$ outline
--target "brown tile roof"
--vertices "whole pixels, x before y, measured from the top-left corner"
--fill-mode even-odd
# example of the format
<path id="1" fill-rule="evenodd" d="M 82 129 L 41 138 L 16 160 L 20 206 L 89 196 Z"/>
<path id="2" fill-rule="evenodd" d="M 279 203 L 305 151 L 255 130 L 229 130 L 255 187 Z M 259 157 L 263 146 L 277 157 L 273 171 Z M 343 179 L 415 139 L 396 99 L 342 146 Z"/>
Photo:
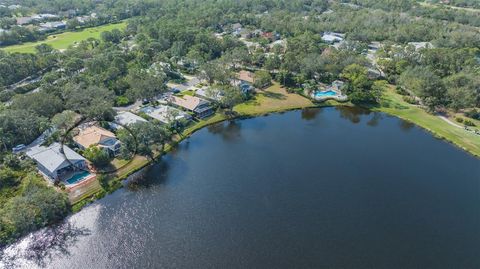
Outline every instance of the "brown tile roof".
<path id="1" fill-rule="evenodd" d="M 85 148 L 87 148 L 93 145 L 99 144 L 100 142 L 106 138 L 115 138 L 115 134 L 107 130 L 97 126 L 91 126 L 80 130 L 79 134 L 72 138 L 78 144 Z"/>
<path id="2" fill-rule="evenodd" d="M 199 105 L 204 104 L 206 101 L 200 98 L 193 96 L 188 95 L 184 95 L 183 97 L 176 96 L 172 96 L 170 100 L 173 104 L 174 104 L 192 111 L 196 109 Z"/>
<path id="3" fill-rule="evenodd" d="M 252 72 L 243 70 L 237 73 L 237 75 L 238 79 L 244 81 L 251 83 L 254 83 L 254 74 Z"/>

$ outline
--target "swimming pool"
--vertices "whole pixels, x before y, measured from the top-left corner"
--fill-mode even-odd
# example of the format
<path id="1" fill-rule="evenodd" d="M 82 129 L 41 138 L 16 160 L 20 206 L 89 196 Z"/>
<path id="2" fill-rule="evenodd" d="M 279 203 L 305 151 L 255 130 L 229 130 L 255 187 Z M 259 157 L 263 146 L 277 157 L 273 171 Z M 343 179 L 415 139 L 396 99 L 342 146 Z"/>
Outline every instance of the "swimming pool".
<path id="1" fill-rule="evenodd" d="M 337 94 L 337 92 L 330 90 L 326 90 L 328 91 L 318 91 L 315 93 L 315 97 L 319 97 L 332 96 L 336 96 Z"/>
<path id="2" fill-rule="evenodd" d="M 90 175 L 90 173 L 86 171 L 83 171 L 83 172 L 73 175 L 72 177 L 67 180 L 66 179 L 66 183 L 70 185 L 71 184 L 75 184 L 81 181 Z"/>

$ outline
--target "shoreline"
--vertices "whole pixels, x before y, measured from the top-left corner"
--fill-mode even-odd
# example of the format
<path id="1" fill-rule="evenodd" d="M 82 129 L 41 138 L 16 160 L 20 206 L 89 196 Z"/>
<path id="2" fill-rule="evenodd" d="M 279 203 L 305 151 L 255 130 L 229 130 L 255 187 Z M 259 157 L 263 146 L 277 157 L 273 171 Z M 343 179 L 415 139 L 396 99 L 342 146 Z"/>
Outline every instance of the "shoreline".
<path id="1" fill-rule="evenodd" d="M 149 166 L 154 164 L 161 159 L 162 156 L 171 152 L 177 145 L 190 137 L 197 132 L 207 127 L 227 121 L 249 119 L 258 117 L 267 116 L 270 114 L 280 114 L 286 112 L 294 111 L 312 108 L 344 107 L 354 107 L 366 109 L 372 112 L 377 112 L 384 113 L 387 115 L 398 118 L 407 122 L 411 123 L 427 132 L 434 137 L 442 140 L 478 159 L 480 159 L 480 155 L 473 151 L 460 145 L 456 142 L 452 141 L 431 129 L 425 126 L 423 126 L 403 116 L 386 111 L 381 108 L 373 109 L 367 106 L 360 106 L 347 103 L 343 104 L 342 103 L 334 104 L 329 103 L 327 104 L 317 104 L 309 106 L 264 112 L 263 113 L 245 114 L 237 115 L 232 117 L 228 117 L 220 114 L 222 117 L 206 123 L 198 127 L 196 126 L 192 126 L 192 130 L 182 134 L 181 138 L 165 145 L 163 151 L 152 158 L 154 159 L 148 159 L 136 166 L 128 170 L 128 172 L 122 174 L 114 177 L 113 181 L 124 181 L 134 174 Z M 82 202 L 80 201 L 74 204 Z"/>
<path id="2" fill-rule="evenodd" d="M 312 108 L 339 107 L 347 107 L 367 109 L 372 112 L 380 112 L 406 121 L 412 123 L 426 131 L 436 138 L 441 139 L 466 152 L 475 158 L 480 159 L 480 151 L 476 153 L 475 148 L 467 148 L 430 128 L 421 122 L 416 121 L 391 109 L 388 106 L 380 105 L 376 107 L 369 106 L 355 105 L 349 102 L 342 103 L 332 100 L 319 103 L 308 100 L 310 101 L 302 105 L 272 107 L 259 111 L 240 112 L 237 110 L 235 115 L 231 116 L 227 116 L 222 112 L 218 112 L 206 120 L 202 120 L 187 128 L 179 135 L 172 136 L 172 141 L 163 146 L 161 152 L 159 152 L 151 159 L 138 156 L 137 161 L 132 161 L 130 166 L 123 167 L 110 177 L 108 189 L 101 187 L 93 192 L 87 193 L 77 201 L 71 203 L 71 213 L 66 216 L 68 217 L 78 212 L 84 207 L 126 186 L 124 183 L 129 177 L 160 161 L 161 157 L 169 153 L 180 143 L 206 127 L 226 121 L 247 119 L 264 116 L 271 114 L 281 113 Z M 436 116 L 425 113 L 432 117 Z M 16 242 L 21 239 L 20 237 Z"/>
<path id="3" fill-rule="evenodd" d="M 162 156 L 171 152 L 178 144 L 192 136 L 194 133 L 212 125 L 231 120 L 241 120 L 264 116 L 275 113 L 281 113 L 311 108 L 340 107 L 356 107 L 366 109 L 372 112 L 380 112 L 400 119 L 409 122 L 426 131 L 434 137 L 449 143 L 476 158 L 480 160 L 480 154 L 473 149 L 467 148 L 430 128 L 422 124 L 400 114 L 388 110 L 388 107 L 381 106 L 377 107 L 372 107 L 352 104 L 348 102 L 346 103 L 342 103 L 334 101 L 326 101 L 321 103 L 313 103 L 310 105 L 268 110 L 262 112 L 246 113 L 238 113 L 237 115 L 228 117 L 220 112 L 218 112 L 205 121 L 200 121 L 183 132 L 179 139 L 173 140 L 169 143 L 165 144 L 161 152 L 157 154 L 151 159 L 146 159 L 138 164 L 119 174 L 114 176 L 112 180 L 121 183 L 129 177 L 134 174 L 151 165 L 160 160 Z M 72 208 L 80 203 L 84 204 L 71 211 L 74 213 L 80 211 L 83 207 L 96 200 L 103 197 L 95 197 L 98 193 L 94 193 L 77 202 L 72 204 Z M 110 190 L 105 194 L 111 193 L 123 187 L 123 184 L 119 184 L 117 188 Z"/>

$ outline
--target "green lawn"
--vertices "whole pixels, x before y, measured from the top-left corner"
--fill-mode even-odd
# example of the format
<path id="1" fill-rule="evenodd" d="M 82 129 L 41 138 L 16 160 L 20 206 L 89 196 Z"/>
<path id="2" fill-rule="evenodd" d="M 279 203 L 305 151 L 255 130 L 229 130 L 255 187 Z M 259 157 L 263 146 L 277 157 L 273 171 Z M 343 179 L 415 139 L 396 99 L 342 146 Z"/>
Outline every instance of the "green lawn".
<path id="1" fill-rule="evenodd" d="M 91 38 L 100 38 L 100 34 L 106 31 L 110 31 L 114 29 L 124 29 L 128 23 L 125 21 L 119 23 L 113 24 L 104 25 L 96 27 L 88 28 L 77 31 L 69 32 L 62 33 L 48 36 L 46 40 L 36 42 L 32 42 L 16 45 L 8 46 L 1 49 L 8 52 L 32 53 L 35 52 L 35 46 L 42 44 L 49 44 L 54 48 L 59 50 L 66 49 L 71 45 L 77 42 Z"/>
<path id="2" fill-rule="evenodd" d="M 71 191 L 68 193 L 68 197 L 71 204 L 73 205 L 85 199 L 89 198 L 99 192 L 103 190 L 98 180 L 96 179 L 95 179 L 86 184 L 76 187 Z"/>
<path id="3" fill-rule="evenodd" d="M 281 87 L 278 83 L 275 83 L 270 87 L 260 91 L 250 100 L 242 104 L 237 105 L 233 110 L 241 115 L 249 116 L 253 116 L 267 113 L 284 111 L 288 110 L 297 109 L 315 106 L 310 100 L 300 95 L 293 93 L 288 93 L 285 88 Z"/>
<path id="4" fill-rule="evenodd" d="M 222 113 L 216 113 L 216 114 L 206 119 L 200 120 L 200 121 L 193 124 L 184 130 L 181 137 L 185 137 L 190 135 L 200 129 L 207 126 L 223 121 L 228 118 Z M 181 140 L 181 138 L 176 138 L 177 140 Z"/>
<path id="5" fill-rule="evenodd" d="M 480 156 L 480 136 L 464 130 L 465 129 L 453 126 L 436 116 L 428 113 L 423 109 L 410 104 L 404 101 L 403 100 L 401 95 L 397 94 L 393 88 L 389 88 L 384 94 L 381 102 L 381 106 L 371 110 L 384 112 L 396 116 L 414 123 L 433 133 L 437 137 L 445 139 L 453 143 L 476 156 Z"/>

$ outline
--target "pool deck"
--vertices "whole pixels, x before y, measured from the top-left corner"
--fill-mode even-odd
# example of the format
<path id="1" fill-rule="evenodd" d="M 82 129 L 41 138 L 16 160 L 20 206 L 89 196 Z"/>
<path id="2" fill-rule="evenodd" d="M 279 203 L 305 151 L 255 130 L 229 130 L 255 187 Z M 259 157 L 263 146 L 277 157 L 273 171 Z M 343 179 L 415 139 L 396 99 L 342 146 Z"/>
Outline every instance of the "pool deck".
<path id="1" fill-rule="evenodd" d="M 347 96 L 337 92 L 336 93 L 335 95 L 329 95 L 317 96 L 317 92 L 315 91 L 310 95 L 312 99 L 318 102 L 322 102 L 327 100 L 331 100 L 332 99 L 340 102 L 344 102 L 348 101 L 348 97 Z M 334 92 L 336 91 L 329 90 L 328 92 Z M 328 91 L 320 91 L 322 92 L 326 92 Z"/>
<path id="2" fill-rule="evenodd" d="M 86 184 L 94 179 L 96 179 L 96 174 L 89 172 L 89 175 L 84 177 L 83 179 L 77 181 L 77 182 L 70 184 L 68 184 L 65 180 L 67 190 L 69 191 L 74 188 L 82 185 Z"/>

